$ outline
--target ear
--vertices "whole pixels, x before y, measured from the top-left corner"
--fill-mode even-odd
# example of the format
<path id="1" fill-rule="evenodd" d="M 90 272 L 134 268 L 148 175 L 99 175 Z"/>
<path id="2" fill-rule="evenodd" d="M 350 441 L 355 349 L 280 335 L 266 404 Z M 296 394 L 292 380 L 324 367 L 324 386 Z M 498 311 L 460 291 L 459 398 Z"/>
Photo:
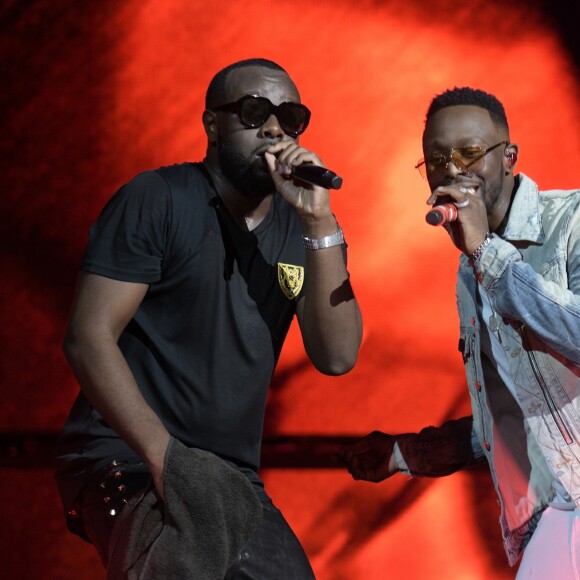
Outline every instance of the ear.
<path id="1" fill-rule="evenodd" d="M 207 138 L 209 143 L 215 144 L 217 140 L 217 118 L 214 112 L 206 109 L 202 115 L 202 121 Z"/>
<path id="2" fill-rule="evenodd" d="M 519 149 L 518 145 L 514 143 L 509 143 L 506 147 L 504 151 L 504 166 L 506 170 L 506 173 L 511 173 L 516 165 L 518 157 Z"/>

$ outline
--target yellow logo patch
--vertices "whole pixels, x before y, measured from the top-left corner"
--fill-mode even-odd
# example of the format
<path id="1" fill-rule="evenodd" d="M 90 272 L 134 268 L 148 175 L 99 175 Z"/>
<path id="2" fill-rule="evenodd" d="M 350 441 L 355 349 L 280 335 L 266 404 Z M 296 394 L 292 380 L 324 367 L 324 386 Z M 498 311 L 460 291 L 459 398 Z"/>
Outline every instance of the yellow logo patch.
<path id="1" fill-rule="evenodd" d="M 282 263 L 278 263 L 278 279 L 280 287 L 288 299 L 292 299 L 298 296 L 302 288 L 304 280 L 304 267 Z"/>

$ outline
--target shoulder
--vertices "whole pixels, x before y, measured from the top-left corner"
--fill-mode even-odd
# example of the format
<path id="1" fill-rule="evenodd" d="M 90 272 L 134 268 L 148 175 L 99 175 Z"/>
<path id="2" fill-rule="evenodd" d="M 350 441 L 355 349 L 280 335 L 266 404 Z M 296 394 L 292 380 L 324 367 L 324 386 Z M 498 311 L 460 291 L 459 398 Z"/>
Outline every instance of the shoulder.
<path id="1" fill-rule="evenodd" d="M 180 208 L 185 202 L 189 205 L 199 199 L 206 199 L 212 196 L 213 191 L 200 163 L 183 163 L 158 168 L 141 172 L 124 184 L 115 194 L 108 203 L 109 207 L 129 206 L 146 208 L 163 207 L 167 210 Z"/>
<path id="2" fill-rule="evenodd" d="M 540 202 L 546 204 L 555 203 L 564 204 L 568 207 L 580 207 L 580 188 L 572 189 L 555 189 L 539 190 L 538 185 L 529 178 L 524 175 L 522 178 L 522 184 L 525 185 L 530 186 L 530 184 L 536 188 Z"/>
<path id="3" fill-rule="evenodd" d="M 542 211 L 543 221 L 553 221 L 562 224 L 566 231 L 571 233 L 575 233 L 580 223 L 580 189 L 552 189 L 539 192 L 539 201 Z"/>
<path id="4" fill-rule="evenodd" d="M 148 170 L 138 174 L 121 186 L 110 200 L 109 204 L 143 203 L 146 200 L 150 200 L 168 197 L 170 191 L 166 182 L 155 170 Z"/>
<path id="5" fill-rule="evenodd" d="M 171 192 L 191 192 L 192 190 L 213 191 L 210 181 L 202 163 L 196 163 L 186 162 L 184 163 L 171 165 L 161 167 L 153 171 L 157 178 L 164 182 Z"/>
<path id="6" fill-rule="evenodd" d="M 567 190 L 553 189 L 551 190 L 539 191 L 540 200 L 546 202 L 555 201 L 559 201 L 568 204 L 577 206 L 580 202 L 580 189 L 571 189 Z"/>
<path id="7" fill-rule="evenodd" d="M 554 220 L 559 216 L 564 215 L 569 218 L 574 214 L 580 213 L 580 189 L 558 189 L 540 190 L 538 184 L 524 174 L 519 173 L 520 183 L 518 190 L 517 197 L 525 202 L 526 207 L 533 207 L 536 203 L 544 219 L 549 219 Z"/>

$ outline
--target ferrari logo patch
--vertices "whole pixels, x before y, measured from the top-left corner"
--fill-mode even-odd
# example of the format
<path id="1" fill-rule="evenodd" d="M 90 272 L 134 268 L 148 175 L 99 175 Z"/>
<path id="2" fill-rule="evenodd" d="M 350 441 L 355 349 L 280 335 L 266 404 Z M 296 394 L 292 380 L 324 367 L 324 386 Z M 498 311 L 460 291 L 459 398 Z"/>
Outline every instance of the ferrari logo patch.
<path id="1" fill-rule="evenodd" d="M 290 300 L 298 296 L 302 288 L 304 280 L 304 267 L 282 263 L 278 263 L 278 278 L 279 284 L 286 297 Z"/>

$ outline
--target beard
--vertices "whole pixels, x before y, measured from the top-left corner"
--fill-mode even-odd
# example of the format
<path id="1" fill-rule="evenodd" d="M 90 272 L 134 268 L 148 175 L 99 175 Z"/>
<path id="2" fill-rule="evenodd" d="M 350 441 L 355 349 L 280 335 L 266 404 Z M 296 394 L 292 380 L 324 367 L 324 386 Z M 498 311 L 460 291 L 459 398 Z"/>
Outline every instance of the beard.
<path id="1" fill-rule="evenodd" d="M 491 183 L 489 183 L 489 189 L 487 182 L 485 185 L 485 190 L 482 197 L 487 211 L 488 217 L 495 210 L 498 205 L 502 203 L 503 193 L 505 178 L 503 171 L 498 172 L 498 179 Z"/>
<path id="2" fill-rule="evenodd" d="M 273 193 L 275 189 L 274 183 L 266 165 L 265 158 L 262 163 L 257 159 L 252 163 L 245 157 L 227 143 L 218 142 L 218 156 L 220 168 L 223 173 L 236 189 L 246 197 L 254 199 L 261 199 Z"/>

